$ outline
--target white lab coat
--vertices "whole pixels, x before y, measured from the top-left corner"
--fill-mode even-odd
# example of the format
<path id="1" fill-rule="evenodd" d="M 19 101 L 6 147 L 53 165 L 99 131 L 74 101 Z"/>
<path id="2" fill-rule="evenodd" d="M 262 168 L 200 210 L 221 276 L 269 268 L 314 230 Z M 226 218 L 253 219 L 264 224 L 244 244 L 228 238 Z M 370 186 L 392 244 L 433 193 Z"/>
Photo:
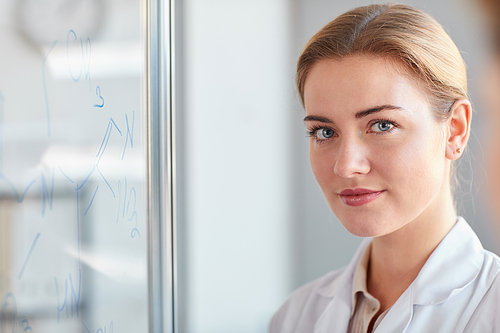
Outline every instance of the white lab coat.
<path id="1" fill-rule="evenodd" d="M 464 219 L 459 217 L 458 221 L 430 256 L 414 281 L 390 309 L 375 331 L 377 333 L 395 333 L 404 332 L 409 333 L 448 332 L 453 333 L 464 332 L 485 333 L 500 332 L 500 258 L 483 248 L 478 238 Z M 361 255 L 371 239 L 366 239 L 362 243 L 351 262 L 347 267 L 330 273 L 296 290 L 272 318 L 269 333 L 345 333 L 353 310 L 352 301 L 352 283 L 354 272 Z"/>

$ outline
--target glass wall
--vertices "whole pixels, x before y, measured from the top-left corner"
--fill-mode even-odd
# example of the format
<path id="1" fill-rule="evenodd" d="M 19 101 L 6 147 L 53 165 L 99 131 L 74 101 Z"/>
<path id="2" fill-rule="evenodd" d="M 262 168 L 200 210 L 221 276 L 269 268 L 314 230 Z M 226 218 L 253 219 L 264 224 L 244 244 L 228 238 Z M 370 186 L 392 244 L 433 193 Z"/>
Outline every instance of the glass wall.
<path id="1" fill-rule="evenodd" d="M 0 332 L 148 332 L 146 161 L 146 115 L 144 92 L 146 46 L 145 41 L 145 1 L 34 1 L 24 0 L 1 2 L 0 42 L 0 222 Z"/>

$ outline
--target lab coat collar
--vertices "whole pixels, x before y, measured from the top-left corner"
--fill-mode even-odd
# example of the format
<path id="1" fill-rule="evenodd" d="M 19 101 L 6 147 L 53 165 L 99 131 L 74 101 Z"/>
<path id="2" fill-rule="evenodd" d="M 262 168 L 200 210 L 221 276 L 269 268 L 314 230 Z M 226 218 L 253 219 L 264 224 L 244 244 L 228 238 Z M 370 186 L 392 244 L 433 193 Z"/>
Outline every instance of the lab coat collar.
<path id="1" fill-rule="evenodd" d="M 377 328 L 376 332 L 406 332 L 411 322 L 413 315 L 414 305 L 426 306 L 441 303 L 460 292 L 476 279 L 481 269 L 484 259 L 484 251 L 479 240 L 471 228 L 463 218 L 459 217 L 455 225 L 429 257 L 414 281 L 395 303 Z"/>
<path id="2" fill-rule="evenodd" d="M 354 274 L 357 264 L 366 248 L 372 239 L 367 237 L 362 242 L 350 263 L 338 277 L 332 281 L 318 288 L 317 292 L 323 297 L 332 299 L 315 324 L 314 333 L 346 333 L 352 312 L 352 283 Z"/>
<path id="3" fill-rule="evenodd" d="M 395 303 L 377 329 L 380 332 L 404 332 L 411 321 L 413 314 L 413 305 L 428 305 L 441 303 L 458 293 L 470 284 L 478 275 L 484 259 L 483 250 L 481 243 L 471 228 L 463 218 L 459 217 L 455 225 L 433 252 L 414 281 Z M 367 237 L 362 243 L 350 263 L 338 278 L 318 288 L 317 292 L 323 297 L 332 298 L 328 306 L 318 319 L 314 332 L 318 333 L 327 332 L 333 333 L 338 332 L 346 332 L 352 311 L 352 280 L 356 266 L 363 252 L 372 239 Z"/>
<path id="4" fill-rule="evenodd" d="M 372 240 L 372 238 L 365 238 L 360 245 L 348 266 L 347 266 L 339 277 L 331 282 L 317 289 L 317 291 L 321 296 L 329 298 L 338 296 L 346 294 L 349 299 L 351 297 L 352 289 L 352 283 L 355 270 L 360 259 L 363 253 Z M 350 289 L 346 288 L 349 284 Z"/>
<path id="5" fill-rule="evenodd" d="M 484 260 L 483 248 L 479 240 L 471 228 L 463 218 L 459 217 L 457 222 L 450 232 L 448 233 L 431 255 L 410 287 L 413 291 L 414 296 L 412 304 L 427 305 L 437 304 L 443 302 L 452 296 L 458 293 L 470 284 L 478 275 Z"/>

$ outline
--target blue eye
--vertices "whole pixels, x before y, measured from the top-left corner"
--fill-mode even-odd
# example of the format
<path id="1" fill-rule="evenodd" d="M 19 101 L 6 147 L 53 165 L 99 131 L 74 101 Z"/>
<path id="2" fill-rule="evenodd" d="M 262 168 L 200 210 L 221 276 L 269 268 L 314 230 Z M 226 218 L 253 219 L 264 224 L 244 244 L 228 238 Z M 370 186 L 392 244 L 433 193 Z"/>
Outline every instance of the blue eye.
<path id="1" fill-rule="evenodd" d="M 334 136 L 335 132 L 331 129 L 327 128 L 320 128 L 322 129 L 318 129 L 315 133 L 317 141 L 318 140 L 325 140 L 330 138 Z"/>
<path id="2" fill-rule="evenodd" d="M 385 120 L 381 120 L 376 122 L 371 126 L 371 129 L 372 131 L 380 133 L 381 132 L 386 132 L 390 131 L 396 127 L 395 124 L 390 121 Z"/>

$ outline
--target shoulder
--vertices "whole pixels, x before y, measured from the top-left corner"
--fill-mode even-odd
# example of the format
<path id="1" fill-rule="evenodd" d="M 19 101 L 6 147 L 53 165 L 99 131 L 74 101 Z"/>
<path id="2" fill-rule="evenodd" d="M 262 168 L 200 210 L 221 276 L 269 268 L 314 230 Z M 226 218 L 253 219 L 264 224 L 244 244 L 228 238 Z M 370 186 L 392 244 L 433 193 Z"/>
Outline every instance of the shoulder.
<path id="1" fill-rule="evenodd" d="M 497 255 L 487 250 L 483 250 L 484 254 L 484 259 L 482 267 L 480 272 L 478 275 L 478 282 L 480 286 L 485 290 L 485 297 L 492 293 L 496 293 L 499 297 L 497 301 L 500 305 L 500 257 Z"/>
<path id="2" fill-rule="evenodd" d="M 341 278 L 345 272 L 346 268 L 342 268 L 331 272 L 317 279 L 302 286 L 293 292 L 273 317 L 270 326 L 269 332 L 274 333 L 283 332 L 304 331 L 297 328 L 308 329 L 312 329 L 317 319 L 325 309 L 331 299 L 330 294 L 335 293 L 336 286 L 340 283 L 344 285 Z M 310 327 L 305 327 L 305 325 L 310 325 Z"/>
<path id="3" fill-rule="evenodd" d="M 500 311 L 500 258 L 495 254 L 485 250 L 484 253 L 485 258 L 482 270 L 480 274 L 480 282 L 483 282 L 483 286 L 486 291 L 481 304 L 486 303 L 492 303 L 496 305 L 495 309 Z"/>
<path id="4" fill-rule="evenodd" d="M 271 320 L 269 333 L 313 332 L 315 325 L 327 308 L 335 312 L 335 316 L 349 319 L 350 315 L 352 299 L 352 281 L 355 268 L 363 252 L 371 241 L 371 238 L 366 238 L 361 243 L 349 264 L 345 267 L 331 272 L 315 280 L 304 285 L 293 292 L 277 312 Z M 332 303 L 335 303 L 336 307 L 332 310 Z"/>
<path id="5" fill-rule="evenodd" d="M 500 268 L 500 257 L 496 254 L 489 251 L 485 249 L 484 251 L 485 261 L 486 264 L 490 265 L 490 268 L 494 270 L 499 270 Z"/>
<path id="6" fill-rule="evenodd" d="M 282 306 L 278 312 L 296 309 L 300 309 L 307 305 L 312 301 L 318 297 L 324 297 L 325 290 L 330 289 L 329 286 L 338 282 L 338 278 L 343 274 L 346 268 L 343 268 L 330 272 L 323 276 L 302 286 L 293 292 Z"/>
<path id="7" fill-rule="evenodd" d="M 497 306 L 497 309 L 500 309 L 500 257 L 495 254 L 488 251 L 484 249 L 484 260 L 482 269 L 479 275 L 479 282 L 486 291 L 481 303 L 485 302 L 489 302 L 490 298 Z"/>
<path id="8" fill-rule="evenodd" d="M 500 318 L 497 313 L 500 313 L 500 257 L 486 250 L 484 252 L 484 261 L 482 269 L 478 277 L 478 294 L 483 294 L 481 299 L 469 321 L 464 332 L 500 332 Z"/>

